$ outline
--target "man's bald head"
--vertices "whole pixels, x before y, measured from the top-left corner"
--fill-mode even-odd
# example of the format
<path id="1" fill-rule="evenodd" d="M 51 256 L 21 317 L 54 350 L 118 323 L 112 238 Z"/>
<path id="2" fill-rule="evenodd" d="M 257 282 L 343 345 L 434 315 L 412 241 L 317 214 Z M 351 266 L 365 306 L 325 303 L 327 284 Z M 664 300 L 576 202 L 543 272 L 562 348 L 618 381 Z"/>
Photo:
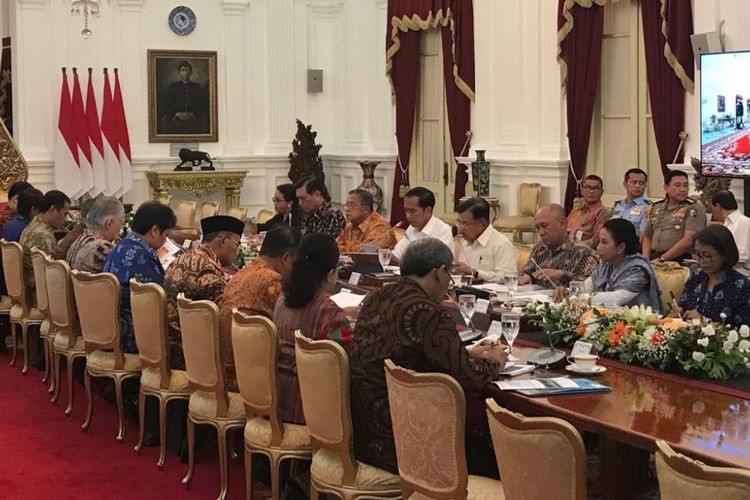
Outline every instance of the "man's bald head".
<path id="1" fill-rule="evenodd" d="M 555 249 L 564 243 L 568 236 L 567 229 L 567 221 L 564 210 L 559 204 L 548 204 L 539 208 L 534 218 L 534 222 L 541 241 L 545 245 L 551 249 Z"/>

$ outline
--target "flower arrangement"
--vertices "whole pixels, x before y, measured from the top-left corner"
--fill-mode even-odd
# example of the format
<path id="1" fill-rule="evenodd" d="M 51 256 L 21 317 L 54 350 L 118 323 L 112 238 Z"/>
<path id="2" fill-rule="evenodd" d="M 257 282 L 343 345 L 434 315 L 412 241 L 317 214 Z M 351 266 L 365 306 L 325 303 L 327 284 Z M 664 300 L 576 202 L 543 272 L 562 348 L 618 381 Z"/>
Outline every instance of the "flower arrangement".
<path id="1" fill-rule="evenodd" d="M 748 373 L 750 369 L 750 327 L 746 325 L 733 325 L 700 319 L 686 321 L 676 318 L 662 318 L 652 312 L 651 307 L 637 306 L 615 310 L 590 306 L 590 296 L 582 295 L 551 304 L 532 303 L 527 306 L 526 312 L 538 316 L 531 321 L 547 333 L 569 328 L 569 332 L 561 334 L 559 339 L 551 339 L 569 347 L 579 340 L 592 343 L 601 356 L 662 371 L 717 380 L 726 380 Z"/>
<path id="2" fill-rule="evenodd" d="M 235 262 L 235 266 L 239 269 L 243 268 L 247 264 L 259 255 L 260 248 L 259 244 L 253 241 L 250 241 L 241 243 L 238 249 L 237 256 Z"/>

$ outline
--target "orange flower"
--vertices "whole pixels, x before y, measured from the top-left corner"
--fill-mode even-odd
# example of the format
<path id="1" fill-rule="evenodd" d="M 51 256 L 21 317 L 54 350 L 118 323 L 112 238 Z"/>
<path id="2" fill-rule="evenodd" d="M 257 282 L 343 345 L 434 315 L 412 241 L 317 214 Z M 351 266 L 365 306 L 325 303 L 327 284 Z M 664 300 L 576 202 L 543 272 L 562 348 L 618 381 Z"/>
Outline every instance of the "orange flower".
<path id="1" fill-rule="evenodd" d="M 586 331 L 586 324 L 609 312 L 607 309 L 599 307 L 600 308 L 593 308 L 586 311 L 580 316 L 579 325 L 576 329 L 576 333 L 579 335 L 583 335 Z"/>
<path id="2" fill-rule="evenodd" d="M 622 340 L 626 334 L 627 330 L 627 324 L 623 321 L 618 321 L 613 329 L 609 334 L 608 341 L 610 345 L 615 346 L 619 344 Z"/>
<path id="3" fill-rule="evenodd" d="M 688 323 L 678 318 L 668 317 L 662 319 L 658 321 L 659 326 L 665 329 L 672 330 L 676 330 L 688 326 Z"/>

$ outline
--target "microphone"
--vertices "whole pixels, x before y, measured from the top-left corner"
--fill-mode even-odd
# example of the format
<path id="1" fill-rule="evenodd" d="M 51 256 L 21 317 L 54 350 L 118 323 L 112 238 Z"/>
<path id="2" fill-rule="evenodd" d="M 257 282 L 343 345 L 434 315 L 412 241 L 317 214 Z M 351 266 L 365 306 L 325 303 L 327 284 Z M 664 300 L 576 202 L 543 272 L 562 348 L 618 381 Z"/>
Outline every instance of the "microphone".
<path id="1" fill-rule="evenodd" d="M 533 257 L 529 256 L 529 260 L 538 270 L 542 271 L 542 273 L 544 277 L 552 286 L 553 290 L 557 287 L 557 284 L 542 270 L 543 268 L 537 263 Z"/>
<path id="2" fill-rule="evenodd" d="M 531 352 L 527 357 L 527 362 L 539 366 L 545 365 L 545 369 L 565 359 L 567 356 L 565 352 L 555 348 L 553 341 L 553 336 L 573 331 L 581 327 L 585 328 L 590 325 L 598 324 L 611 318 L 602 317 L 585 323 L 564 328 L 548 333 L 549 347 L 540 347 Z"/>
<path id="3" fill-rule="evenodd" d="M 373 240 L 367 243 L 369 244 L 373 244 L 377 241 L 386 236 L 392 232 L 397 229 L 400 229 L 403 224 L 403 221 L 400 221 L 390 229 L 379 236 Z"/>

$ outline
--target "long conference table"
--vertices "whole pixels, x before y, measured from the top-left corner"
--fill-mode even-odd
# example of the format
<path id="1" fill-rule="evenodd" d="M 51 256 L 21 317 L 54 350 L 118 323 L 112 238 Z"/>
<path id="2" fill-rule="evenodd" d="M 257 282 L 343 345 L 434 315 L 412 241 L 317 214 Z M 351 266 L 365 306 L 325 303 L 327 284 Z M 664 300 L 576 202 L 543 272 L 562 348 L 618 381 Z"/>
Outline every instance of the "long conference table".
<path id="1" fill-rule="evenodd" d="M 550 416 L 562 418 L 581 430 L 598 435 L 602 499 L 632 499 L 640 481 L 648 471 L 649 454 L 656 450 L 655 440 L 666 440 L 676 450 L 711 465 L 750 469 L 750 393 L 709 382 L 659 372 L 601 358 L 600 363 L 607 367 L 607 372 L 591 378 L 613 388 L 612 392 L 545 397 L 528 397 L 513 391 L 501 391 L 492 383 L 481 397 L 491 397 L 504 406 L 527 416 Z M 514 345 L 514 354 L 522 360 L 539 344 L 528 340 L 530 331 L 522 331 Z M 485 331 L 491 320 L 499 320 L 500 316 L 493 312 L 487 314 L 474 314 L 474 325 Z M 359 294 L 372 289 L 341 284 Z M 446 302 L 446 307 L 454 317 L 461 318 L 455 307 Z M 570 375 L 565 370 L 559 370 L 559 376 Z M 518 378 L 534 378 L 533 373 Z"/>

